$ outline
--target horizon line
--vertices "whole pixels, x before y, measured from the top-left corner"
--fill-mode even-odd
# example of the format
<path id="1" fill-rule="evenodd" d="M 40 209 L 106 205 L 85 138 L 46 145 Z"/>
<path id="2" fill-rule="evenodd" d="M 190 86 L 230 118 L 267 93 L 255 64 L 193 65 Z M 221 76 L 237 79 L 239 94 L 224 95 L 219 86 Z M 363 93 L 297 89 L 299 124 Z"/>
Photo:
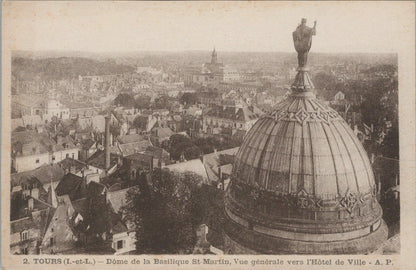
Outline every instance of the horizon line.
<path id="1" fill-rule="evenodd" d="M 78 53 L 101 54 L 109 54 L 142 53 L 173 53 L 196 52 L 212 52 L 212 50 L 195 49 L 183 50 L 134 50 L 112 51 L 101 51 L 79 50 L 68 50 L 52 49 L 50 50 L 11 50 L 12 54 L 16 52 L 22 52 L 45 53 L 49 52 L 64 53 Z M 313 53 L 324 54 L 394 54 L 398 55 L 398 52 L 375 52 L 359 51 L 345 52 L 347 51 L 332 52 L 312 51 L 308 54 L 315 54 Z M 285 50 L 279 51 L 242 51 L 218 50 L 216 49 L 217 52 L 221 54 L 222 53 L 281 53 L 296 54 L 296 51 L 283 51 Z"/>

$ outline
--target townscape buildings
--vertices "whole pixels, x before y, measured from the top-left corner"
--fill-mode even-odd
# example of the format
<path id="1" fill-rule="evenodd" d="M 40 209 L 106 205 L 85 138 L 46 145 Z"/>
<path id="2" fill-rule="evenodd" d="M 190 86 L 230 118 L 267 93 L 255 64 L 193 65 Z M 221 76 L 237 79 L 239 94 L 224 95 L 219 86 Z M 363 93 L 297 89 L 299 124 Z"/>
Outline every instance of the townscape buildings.
<path id="1" fill-rule="evenodd" d="M 136 229 L 134 224 L 126 221 L 123 209 L 127 202 L 128 193 L 137 188 L 141 177 L 151 181 L 151 172 L 157 167 L 180 173 L 191 171 L 200 177 L 203 185 L 211 186 L 225 200 L 226 218 L 224 241 L 215 247 L 209 242 L 215 234 L 222 239 L 222 233 L 209 229 L 205 223 L 199 227 L 195 253 L 332 253 L 356 253 L 372 251 L 387 238 L 387 228 L 382 218 L 382 211 L 375 197 L 382 197 L 384 210 L 399 200 L 398 156 L 394 160 L 395 174 L 383 179 L 383 169 L 389 161 L 377 149 L 393 127 L 392 119 L 383 119 L 381 137 L 375 137 L 376 123 L 365 121 L 359 106 L 366 100 L 361 93 L 350 93 L 347 87 L 352 80 L 361 80 L 370 83 L 379 78 L 395 80 L 397 73 L 397 62 L 384 69 L 370 69 L 381 64 L 325 58 L 323 62 L 311 64 L 311 76 L 318 79 L 327 75 L 343 87 L 327 96 L 319 89 L 300 97 L 294 97 L 292 82 L 298 80 L 295 63 L 289 58 L 270 62 L 270 56 L 251 57 L 228 63 L 225 56 L 214 49 L 209 61 L 171 62 L 147 65 L 140 62 L 132 66 L 119 67 L 118 72 L 97 74 L 75 72 L 70 76 L 28 78 L 18 73 L 12 74 L 11 195 L 10 227 L 11 231 L 10 251 L 14 254 L 127 254 L 136 252 Z M 279 208 L 272 206 L 268 196 L 274 197 Z M 276 218 L 287 218 L 286 224 L 272 221 Z M 397 218 L 391 217 L 387 225 L 397 224 Z M 296 227 L 295 220 L 303 220 L 304 225 Z M 174 147 L 177 141 L 185 142 L 182 147 Z M 18 65 L 24 60 L 19 57 L 13 64 Z M 300 244 L 305 240 L 312 241 L 309 245 Z M 202 59 L 209 59 L 209 54 L 204 54 Z M 325 236 L 329 230 L 333 237 Z M 323 240 L 325 245 L 314 243 Z"/>

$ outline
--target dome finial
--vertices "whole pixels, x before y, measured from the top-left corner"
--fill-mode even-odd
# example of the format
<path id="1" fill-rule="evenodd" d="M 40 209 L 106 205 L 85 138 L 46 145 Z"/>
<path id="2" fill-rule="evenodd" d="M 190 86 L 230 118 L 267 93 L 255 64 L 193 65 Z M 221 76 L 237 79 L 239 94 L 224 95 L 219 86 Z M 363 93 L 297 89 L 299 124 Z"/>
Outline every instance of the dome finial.
<path id="1" fill-rule="evenodd" d="M 293 33 L 294 46 L 298 54 L 298 72 L 296 76 L 295 80 L 292 85 L 292 89 L 294 93 L 305 92 L 310 92 L 314 87 L 312 82 L 308 74 L 308 70 L 306 66 L 308 54 L 311 47 L 312 41 L 312 36 L 316 34 L 316 22 L 315 20 L 313 28 L 306 26 L 307 19 L 302 18 L 301 22 Z"/>

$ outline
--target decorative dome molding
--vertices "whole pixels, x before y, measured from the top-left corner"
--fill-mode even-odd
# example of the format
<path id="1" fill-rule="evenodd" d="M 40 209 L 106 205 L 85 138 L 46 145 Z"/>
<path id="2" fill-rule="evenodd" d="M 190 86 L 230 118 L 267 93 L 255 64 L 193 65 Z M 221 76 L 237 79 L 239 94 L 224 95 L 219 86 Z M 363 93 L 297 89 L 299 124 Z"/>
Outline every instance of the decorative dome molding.
<path id="1" fill-rule="evenodd" d="M 305 67 L 312 36 L 316 30 L 301 24 L 293 34 L 299 62 L 298 73 L 292 85 L 292 94 L 278 105 L 272 113 L 259 119 L 249 131 L 236 155 L 230 182 L 226 194 L 225 203 L 226 223 L 225 227 L 226 243 L 231 253 L 296 253 L 319 254 L 342 253 L 365 253 L 375 249 L 387 238 L 387 230 L 382 218 L 382 210 L 376 198 L 377 188 L 368 156 L 360 142 L 343 118 L 334 110 L 319 101 L 313 93 L 313 84 Z"/>

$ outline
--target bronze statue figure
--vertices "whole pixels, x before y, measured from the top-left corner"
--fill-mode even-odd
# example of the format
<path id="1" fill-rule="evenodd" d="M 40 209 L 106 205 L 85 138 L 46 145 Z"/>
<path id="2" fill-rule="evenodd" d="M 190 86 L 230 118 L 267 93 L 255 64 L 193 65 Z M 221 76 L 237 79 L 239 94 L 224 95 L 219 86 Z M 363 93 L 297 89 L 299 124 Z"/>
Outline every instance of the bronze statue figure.
<path id="1" fill-rule="evenodd" d="M 294 46 L 298 54 L 298 62 L 299 68 L 305 67 L 307 60 L 308 53 L 311 47 L 312 40 L 312 36 L 317 34 L 316 33 L 316 22 L 315 20 L 313 28 L 306 26 L 306 19 L 302 17 L 301 23 L 296 29 L 293 33 Z"/>

